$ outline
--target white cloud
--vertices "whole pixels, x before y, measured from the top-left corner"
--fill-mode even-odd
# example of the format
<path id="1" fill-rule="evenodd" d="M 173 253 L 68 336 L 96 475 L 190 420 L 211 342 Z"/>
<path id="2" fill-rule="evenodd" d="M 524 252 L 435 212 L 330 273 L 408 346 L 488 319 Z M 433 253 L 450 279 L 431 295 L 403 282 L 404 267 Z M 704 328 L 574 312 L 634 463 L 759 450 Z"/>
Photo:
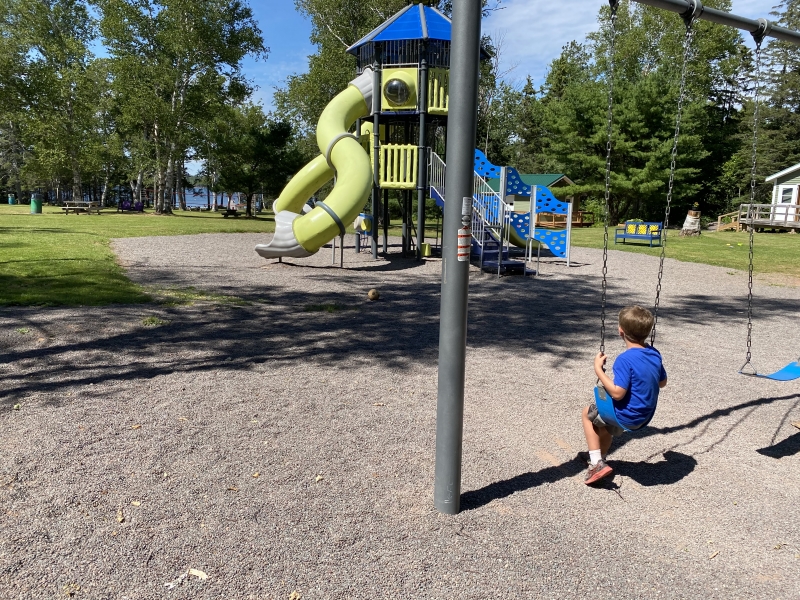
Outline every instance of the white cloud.
<path id="1" fill-rule="evenodd" d="M 513 82 L 523 81 L 529 74 L 534 80 L 535 84 L 540 85 L 550 62 L 559 55 L 563 46 L 573 40 L 583 41 L 588 33 L 596 29 L 599 11 L 606 3 L 601 0 L 558 0 L 546 3 L 527 0 L 505 0 L 503 9 L 495 12 L 483 22 L 483 32 L 495 37 L 498 33 L 505 36 L 503 51 L 501 55 L 502 68 L 506 69 L 513 65 L 518 65 L 507 77 Z M 775 0 L 733 0 L 732 12 L 741 16 L 756 19 L 760 17 L 768 18 Z M 752 38 L 745 34 L 745 38 L 749 44 Z"/>

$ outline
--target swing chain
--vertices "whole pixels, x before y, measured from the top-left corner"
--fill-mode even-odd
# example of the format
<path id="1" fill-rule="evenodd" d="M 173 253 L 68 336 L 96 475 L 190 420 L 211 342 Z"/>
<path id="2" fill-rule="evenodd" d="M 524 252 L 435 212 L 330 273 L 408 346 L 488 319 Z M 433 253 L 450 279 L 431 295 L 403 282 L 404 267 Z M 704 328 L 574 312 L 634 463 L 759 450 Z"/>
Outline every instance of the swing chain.
<path id="1" fill-rule="evenodd" d="M 750 204 L 748 208 L 748 215 L 752 219 L 756 188 L 757 147 L 758 137 L 759 105 L 759 87 L 761 79 L 761 39 L 756 39 L 756 75 L 754 87 L 753 145 L 752 150 Z M 748 275 L 748 296 L 747 311 L 748 319 L 747 326 L 746 361 L 740 370 L 740 374 L 747 366 L 752 367 L 754 374 L 758 372 L 751 363 L 752 323 L 753 281 L 754 235 L 755 229 L 752 222 L 749 227 L 749 252 Z"/>
<path id="2" fill-rule="evenodd" d="M 696 18 L 694 12 L 685 18 L 686 28 L 683 47 L 683 58 L 679 88 L 675 130 L 670 160 L 670 168 L 664 222 L 662 228 L 663 236 L 659 266 L 653 315 L 654 321 L 649 343 L 654 346 L 656 335 L 656 330 L 658 322 L 658 311 L 659 307 L 667 242 L 667 236 L 676 167 L 676 160 L 682 113 L 685 95 L 687 68 L 694 32 L 693 25 Z"/>
<path id="3" fill-rule="evenodd" d="M 607 136 L 606 151 L 604 209 L 604 233 L 601 296 L 601 331 L 600 352 L 604 354 L 605 346 L 605 330 L 607 287 L 607 274 L 608 270 L 607 263 L 608 256 L 610 185 L 612 139 L 613 119 L 613 83 L 615 59 L 615 42 L 617 30 L 617 14 L 618 0 L 609 0 L 611 12 L 611 21 L 609 49 L 608 89 Z"/>

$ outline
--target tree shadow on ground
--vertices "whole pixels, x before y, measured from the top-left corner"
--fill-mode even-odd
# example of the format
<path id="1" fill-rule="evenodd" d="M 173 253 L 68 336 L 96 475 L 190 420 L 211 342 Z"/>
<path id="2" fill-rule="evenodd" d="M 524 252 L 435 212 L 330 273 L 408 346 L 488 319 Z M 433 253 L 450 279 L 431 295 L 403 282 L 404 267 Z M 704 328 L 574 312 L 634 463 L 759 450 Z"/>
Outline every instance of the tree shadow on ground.
<path id="1" fill-rule="evenodd" d="M 552 483 L 576 475 L 585 469 L 585 464 L 577 457 L 558 466 L 548 467 L 536 472 L 527 472 L 509 479 L 495 482 L 481 488 L 463 493 L 461 497 L 461 510 L 469 510 L 479 508 L 495 500 L 548 483 Z M 612 464 L 616 475 L 627 476 L 643 486 L 671 485 L 687 477 L 697 467 L 697 461 L 693 456 L 669 449 L 663 452 L 663 460 L 653 463 L 648 460 L 636 462 L 614 460 Z M 614 441 L 617 449 L 634 439 L 666 434 L 685 429 L 690 429 L 731 414 L 737 411 L 777 402 L 800 398 L 800 393 L 786 396 L 756 399 L 723 409 L 716 410 L 696 418 L 686 424 L 663 428 L 648 427 L 628 434 Z M 780 443 L 765 449 L 758 449 L 759 453 L 776 458 L 790 455 L 800 451 L 800 432 Z M 610 484 L 612 489 L 617 489 L 616 484 Z M 738 426 L 738 422 L 730 428 Z"/>
<path id="2" fill-rule="evenodd" d="M 300 265 L 288 267 L 307 280 L 301 287 L 286 283 L 270 285 L 241 284 L 217 266 L 192 265 L 176 270 L 146 267 L 148 283 L 169 288 L 185 288 L 201 284 L 204 291 L 233 296 L 245 306 L 199 304 L 194 306 L 120 306 L 86 309 L 68 316 L 69 323 L 87 332 L 81 337 L 64 336 L 63 322 L 43 323 L 39 309 L 14 309 L 12 327 L 26 326 L 54 342 L 34 348 L 0 347 L 0 363 L 11 363 L 36 375 L 8 379 L 0 397 L 13 404 L 26 394 L 56 392 L 67 386 L 141 379 L 182 372 L 253 370 L 261 365 L 313 362 L 316 367 L 339 368 L 350 361 L 377 361 L 383 369 L 401 371 L 436 362 L 438 354 L 440 295 L 441 284 L 437 272 L 382 283 L 380 302 L 366 301 L 366 291 L 374 285 L 368 271 L 311 269 Z M 468 345 L 471 350 L 537 353 L 552 356 L 554 368 L 575 356 L 597 329 L 599 288 L 595 277 L 542 280 L 527 278 L 496 278 L 473 273 L 470 283 Z M 729 297 L 695 296 L 674 299 L 662 313 L 663 321 L 710 322 L 720 313 L 729 313 L 736 302 Z M 795 309 L 796 300 L 776 298 L 769 303 L 764 316 L 783 315 Z M 608 293 L 620 306 L 630 302 L 633 293 L 621 284 L 611 284 Z M 415 269 L 415 259 L 390 259 L 387 270 Z M 146 327 L 142 322 L 143 313 L 155 313 L 169 325 Z M 319 305 L 347 306 L 348 310 L 329 312 L 306 310 Z M 124 354 L 125 362 L 108 358 Z"/>

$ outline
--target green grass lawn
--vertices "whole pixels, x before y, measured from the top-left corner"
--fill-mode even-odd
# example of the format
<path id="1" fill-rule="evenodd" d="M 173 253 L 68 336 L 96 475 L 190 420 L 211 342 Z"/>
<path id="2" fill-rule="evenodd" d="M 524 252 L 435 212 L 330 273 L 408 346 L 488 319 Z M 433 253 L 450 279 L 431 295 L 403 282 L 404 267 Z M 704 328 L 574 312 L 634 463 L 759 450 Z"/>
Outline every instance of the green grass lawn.
<path id="1" fill-rule="evenodd" d="M 28 205 L 0 205 L 0 305 L 97 305 L 148 302 L 152 299 L 144 289 L 128 280 L 123 271 L 117 264 L 109 243 L 111 238 L 234 232 L 270 232 L 275 229 L 271 213 L 249 219 L 242 217 L 223 218 L 220 213 L 178 211 L 172 216 L 158 216 L 151 213 L 118 213 L 113 209 L 107 209 L 99 215 L 64 215 L 60 208 L 45 206 L 41 215 L 31 215 Z"/>
<path id="2" fill-rule="evenodd" d="M 670 230 L 666 252 L 667 257 L 686 262 L 696 262 L 746 271 L 748 267 L 749 234 L 745 232 L 724 231 L 720 232 L 703 232 L 700 236 L 680 237 L 677 230 Z M 800 277 L 800 235 L 785 233 L 756 233 L 754 243 L 754 272 L 759 273 L 775 273 Z M 577 228 L 572 230 L 572 243 L 576 246 L 603 248 L 603 227 Z M 661 247 L 649 248 L 646 244 L 638 243 L 614 244 L 614 229 L 609 228 L 609 249 L 643 253 L 656 256 L 660 255 Z"/>

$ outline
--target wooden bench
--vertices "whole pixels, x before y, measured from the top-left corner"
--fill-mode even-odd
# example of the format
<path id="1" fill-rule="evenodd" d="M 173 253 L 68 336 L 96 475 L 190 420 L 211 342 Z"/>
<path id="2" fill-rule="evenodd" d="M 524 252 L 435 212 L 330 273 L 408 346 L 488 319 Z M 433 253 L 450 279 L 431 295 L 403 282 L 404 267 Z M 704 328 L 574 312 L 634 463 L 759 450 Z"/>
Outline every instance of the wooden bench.
<path id="1" fill-rule="evenodd" d="M 72 212 L 76 214 L 83 212 L 90 214 L 94 212 L 99 215 L 100 214 L 101 206 L 99 202 L 65 202 L 61 208 L 64 212 L 64 214 L 68 214 Z"/>
<path id="2" fill-rule="evenodd" d="M 662 246 L 663 224 L 659 222 L 625 221 L 624 225 L 616 228 L 614 242 L 616 245 L 620 239 L 624 245 L 627 240 L 648 241 L 650 246 Z"/>
<path id="3" fill-rule="evenodd" d="M 238 217 L 240 213 L 235 209 L 226 208 L 222 216 L 226 219 L 229 215 L 230 216 Z"/>

